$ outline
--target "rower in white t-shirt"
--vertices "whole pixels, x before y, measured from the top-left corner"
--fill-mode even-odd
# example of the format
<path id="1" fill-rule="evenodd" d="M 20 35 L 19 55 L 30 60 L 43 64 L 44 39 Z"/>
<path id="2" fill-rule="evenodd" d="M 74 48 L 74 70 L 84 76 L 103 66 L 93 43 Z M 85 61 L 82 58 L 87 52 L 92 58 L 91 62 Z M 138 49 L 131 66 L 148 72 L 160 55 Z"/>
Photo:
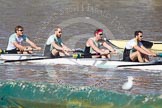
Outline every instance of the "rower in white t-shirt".
<path id="1" fill-rule="evenodd" d="M 19 25 L 15 27 L 15 33 L 10 36 L 9 39 L 7 48 L 7 52 L 11 54 L 24 53 L 32 53 L 32 49 L 34 48 L 36 50 L 41 50 L 41 47 L 38 47 L 35 43 L 30 40 L 29 39 L 26 35 L 23 34 L 23 30 L 24 30 L 22 26 Z M 24 41 L 30 44 L 30 46 L 26 46 L 22 45 L 23 41 Z"/>
<path id="2" fill-rule="evenodd" d="M 142 41 L 141 43 L 143 36 L 142 37 L 143 33 L 142 31 L 135 31 L 135 38 L 134 38 L 127 42 L 127 43 L 124 50 L 123 56 L 123 60 L 126 61 L 132 61 L 145 62 L 149 62 L 149 56 L 155 56 L 157 55 L 153 52 L 152 52 L 143 46 Z"/>

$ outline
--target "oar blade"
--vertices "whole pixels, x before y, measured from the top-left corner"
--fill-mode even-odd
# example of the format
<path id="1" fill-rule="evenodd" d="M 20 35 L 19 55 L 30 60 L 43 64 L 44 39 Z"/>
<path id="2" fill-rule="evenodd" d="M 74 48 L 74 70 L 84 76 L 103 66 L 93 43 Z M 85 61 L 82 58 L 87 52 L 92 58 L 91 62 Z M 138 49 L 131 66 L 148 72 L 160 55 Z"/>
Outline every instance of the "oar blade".
<path id="1" fill-rule="evenodd" d="M 143 40 L 141 41 L 144 47 L 148 48 L 152 48 L 153 44 L 153 42 Z"/>

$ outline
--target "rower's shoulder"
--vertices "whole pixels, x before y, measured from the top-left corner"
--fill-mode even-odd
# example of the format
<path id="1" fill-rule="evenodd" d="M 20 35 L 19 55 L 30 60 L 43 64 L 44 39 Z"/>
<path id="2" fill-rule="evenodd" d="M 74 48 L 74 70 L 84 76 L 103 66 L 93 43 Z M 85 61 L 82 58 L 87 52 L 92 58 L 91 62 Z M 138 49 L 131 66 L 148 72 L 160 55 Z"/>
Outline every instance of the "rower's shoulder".
<path id="1" fill-rule="evenodd" d="M 16 37 L 16 33 L 14 33 L 9 36 L 11 37 Z"/>
<path id="2" fill-rule="evenodd" d="M 14 33 L 9 36 L 9 40 L 15 39 L 16 37 L 16 33 Z"/>
<path id="3" fill-rule="evenodd" d="M 51 35 L 47 38 L 50 39 L 54 39 L 55 37 L 54 33 L 53 35 Z"/>
<path id="4" fill-rule="evenodd" d="M 89 39 L 88 37 L 88 41 L 94 41 L 95 40 L 94 37 L 90 37 Z"/>
<path id="5" fill-rule="evenodd" d="M 134 38 L 129 40 L 128 39 L 127 43 L 136 43 L 136 40 Z"/>

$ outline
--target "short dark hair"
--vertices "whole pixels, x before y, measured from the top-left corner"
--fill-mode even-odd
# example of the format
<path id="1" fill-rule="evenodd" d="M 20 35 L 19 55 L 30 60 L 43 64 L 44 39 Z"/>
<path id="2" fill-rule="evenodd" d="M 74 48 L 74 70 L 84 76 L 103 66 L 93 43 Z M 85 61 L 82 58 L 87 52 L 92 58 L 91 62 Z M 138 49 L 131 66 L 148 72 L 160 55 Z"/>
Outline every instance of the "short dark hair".
<path id="1" fill-rule="evenodd" d="M 21 26 L 19 25 L 15 27 L 15 34 L 16 32 L 16 31 L 20 29 L 20 27 L 23 31 L 24 28 Z"/>
<path id="2" fill-rule="evenodd" d="M 140 31 L 135 31 L 134 36 L 137 37 L 135 36 L 139 35 L 139 33 L 143 33 L 143 32 L 139 30 Z"/>

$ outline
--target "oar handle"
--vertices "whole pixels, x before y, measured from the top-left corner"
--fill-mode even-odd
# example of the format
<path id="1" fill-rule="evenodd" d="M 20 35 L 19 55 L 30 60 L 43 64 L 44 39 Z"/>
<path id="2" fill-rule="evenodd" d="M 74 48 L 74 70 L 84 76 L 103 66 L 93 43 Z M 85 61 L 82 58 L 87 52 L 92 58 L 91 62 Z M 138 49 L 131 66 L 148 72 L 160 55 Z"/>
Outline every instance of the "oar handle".
<path id="1" fill-rule="evenodd" d="M 42 49 L 38 50 L 40 49 L 29 48 L 25 48 L 27 49 L 24 49 L 24 51 L 40 51 Z M 18 49 L 18 51 L 19 51 L 19 50 Z"/>
<path id="2" fill-rule="evenodd" d="M 72 57 L 75 58 L 81 58 L 82 56 L 82 54 L 73 54 Z"/>
<path id="3" fill-rule="evenodd" d="M 96 55 L 101 55 L 97 53 L 86 54 L 76 53 L 78 54 L 73 54 L 72 57 L 75 58 L 85 58 L 83 57 L 88 56 L 91 55 L 89 56 Z"/>
<path id="4" fill-rule="evenodd" d="M 72 49 L 71 53 L 72 52 L 84 53 L 83 49 L 79 49 L 81 48 L 77 49 Z"/>

